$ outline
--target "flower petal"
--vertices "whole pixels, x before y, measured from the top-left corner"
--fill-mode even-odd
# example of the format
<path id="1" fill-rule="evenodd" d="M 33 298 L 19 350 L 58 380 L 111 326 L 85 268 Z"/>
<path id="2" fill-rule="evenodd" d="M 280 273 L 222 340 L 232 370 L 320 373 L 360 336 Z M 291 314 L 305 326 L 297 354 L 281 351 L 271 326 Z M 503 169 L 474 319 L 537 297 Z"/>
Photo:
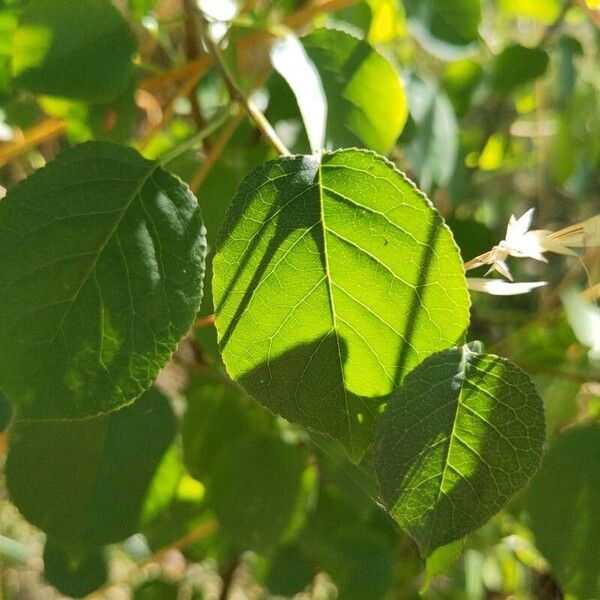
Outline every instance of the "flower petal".
<path id="1" fill-rule="evenodd" d="M 488 293 L 494 295 L 507 296 L 528 293 L 534 289 L 548 284 L 546 282 L 521 282 L 515 283 L 509 282 L 499 279 L 471 278 L 466 278 L 467 286 L 470 290 Z"/>

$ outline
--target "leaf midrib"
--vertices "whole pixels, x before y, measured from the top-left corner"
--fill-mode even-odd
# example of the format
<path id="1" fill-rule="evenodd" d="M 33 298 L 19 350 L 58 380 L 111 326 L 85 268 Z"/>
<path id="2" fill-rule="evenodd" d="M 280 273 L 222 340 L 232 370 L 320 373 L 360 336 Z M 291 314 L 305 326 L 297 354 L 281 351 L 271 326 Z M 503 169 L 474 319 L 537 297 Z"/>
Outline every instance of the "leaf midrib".
<path id="1" fill-rule="evenodd" d="M 461 351 L 462 353 L 459 372 L 454 377 L 461 376 L 461 383 L 456 402 L 456 409 L 449 438 L 442 472 L 437 496 L 435 501 L 433 514 L 430 529 L 430 533 L 426 548 L 428 555 L 431 548 L 431 543 L 436 533 L 435 527 L 438 516 L 438 511 L 442 494 L 446 493 L 444 489 L 445 480 L 450 460 L 450 456 L 452 452 L 453 443 L 456 436 L 456 430 L 460 409 L 462 405 L 462 395 L 465 380 L 468 361 L 467 349 L 464 346 Z"/>
<path id="2" fill-rule="evenodd" d="M 344 397 L 347 419 L 349 441 L 350 447 L 354 448 L 354 444 L 348 397 L 344 372 L 344 366 L 342 363 L 342 357 L 340 345 L 340 337 L 338 332 L 337 317 L 333 293 L 331 272 L 329 262 L 327 239 L 327 229 L 325 218 L 325 209 L 323 199 L 324 187 L 322 181 L 322 165 L 320 161 L 318 168 L 318 192 L 322 234 L 325 272 L 325 276 L 332 319 L 332 325 L 336 341 L 337 351 Z"/>

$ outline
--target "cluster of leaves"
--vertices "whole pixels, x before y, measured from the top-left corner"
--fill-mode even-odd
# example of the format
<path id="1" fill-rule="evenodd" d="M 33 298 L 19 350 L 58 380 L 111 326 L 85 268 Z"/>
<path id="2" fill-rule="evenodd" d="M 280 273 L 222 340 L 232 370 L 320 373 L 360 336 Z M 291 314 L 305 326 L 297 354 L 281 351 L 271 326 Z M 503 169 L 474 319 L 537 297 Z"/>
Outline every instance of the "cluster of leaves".
<path id="1" fill-rule="evenodd" d="M 82 596 L 104 585 L 119 542 L 120 560 L 158 561 L 168 549 L 178 548 L 190 564 L 214 560 L 223 579 L 223 599 L 242 566 L 267 593 L 288 596 L 332 582 L 341 600 L 435 596 L 478 600 L 493 592 L 552 599 L 559 588 L 582 600 L 600 593 L 598 499 L 598 408 L 589 372 L 598 346 L 587 332 L 600 321 L 596 310 L 571 291 L 563 297 L 576 336 L 593 350 L 588 356 L 554 304 L 577 273 L 579 261 L 543 271 L 551 284 L 536 320 L 536 297 L 477 298 L 472 309 L 464 267 L 491 266 L 512 279 L 506 260 L 552 250 L 593 226 L 559 229 L 597 213 L 599 81 L 593 66 L 599 47 L 593 6 L 540 1 L 420 0 L 218 1 L 0 0 L 0 172 L 8 192 L 0 204 L 0 390 L 8 443 L 5 474 L 9 498 L 28 521 L 45 532 L 45 579 L 67 595 Z M 203 585 L 187 577 L 140 581 L 135 598 L 201 597 Z M 498 246 L 508 215 L 533 206 L 551 230 L 527 232 L 533 212 L 516 221 Z M 544 266 L 521 261 L 516 274 L 538 275 Z M 493 345 L 512 360 L 486 352 L 476 338 Z M 539 252 L 518 244 L 530 233 Z M 515 500 L 540 467 L 545 443 L 551 446 L 540 471 Z M 535 384 L 519 365 L 540 376 Z M 508 337 L 516 318 L 525 324 Z"/>

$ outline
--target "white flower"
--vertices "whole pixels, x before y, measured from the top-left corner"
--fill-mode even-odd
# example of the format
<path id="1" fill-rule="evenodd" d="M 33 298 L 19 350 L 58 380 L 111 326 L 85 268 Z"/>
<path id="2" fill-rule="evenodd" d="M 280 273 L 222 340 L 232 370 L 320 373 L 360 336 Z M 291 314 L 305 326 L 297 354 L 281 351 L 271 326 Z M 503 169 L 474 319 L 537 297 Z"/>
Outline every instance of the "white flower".
<path id="1" fill-rule="evenodd" d="M 469 290 L 488 293 L 494 295 L 507 296 L 528 293 L 534 289 L 543 286 L 548 282 L 524 282 L 514 283 L 505 281 L 501 279 L 471 278 L 466 278 L 467 286 Z"/>

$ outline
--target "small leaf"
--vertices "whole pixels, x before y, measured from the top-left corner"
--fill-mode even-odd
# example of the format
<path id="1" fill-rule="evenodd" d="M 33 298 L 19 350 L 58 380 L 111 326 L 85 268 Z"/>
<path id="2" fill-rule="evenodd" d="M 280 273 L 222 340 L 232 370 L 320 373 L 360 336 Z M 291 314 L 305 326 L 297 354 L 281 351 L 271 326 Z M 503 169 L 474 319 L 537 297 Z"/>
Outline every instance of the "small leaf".
<path id="1" fill-rule="evenodd" d="M 229 211 L 214 265 L 216 320 L 223 357 L 229 371 L 259 402 L 288 419 L 339 440 L 356 460 L 372 441 L 380 406 L 404 375 L 429 354 L 461 340 L 469 318 L 469 302 L 461 259 L 448 228 L 426 198 L 386 160 L 367 151 L 343 150 L 320 157 L 298 156 L 278 159 L 260 166 L 241 185 Z"/>
<path id="2" fill-rule="evenodd" d="M 73 148 L 11 190 L 0 207 L 0 386 L 25 418 L 73 418 L 97 415 L 126 405 L 148 388 L 194 319 L 201 300 L 205 247 L 204 231 L 197 202 L 185 184 L 130 149 L 107 143 L 92 142 Z"/>
<path id="3" fill-rule="evenodd" d="M 192 381 L 186 393 L 187 407 L 182 424 L 182 437 L 185 465 L 193 476 L 203 481 L 209 477 L 218 454 L 228 444 L 232 442 L 231 435 L 238 437 L 251 433 L 268 432 L 272 427 L 274 416 L 243 393 L 241 389 L 227 378 L 208 372 Z"/>
<path id="4" fill-rule="evenodd" d="M 306 458 L 299 448 L 294 447 L 275 437 L 266 436 L 243 436 L 223 449 L 217 457 L 209 490 L 210 500 L 221 528 L 234 545 L 241 550 L 253 550 L 265 552 L 273 547 L 294 529 L 304 511 L 306 496 L 303 479 L 307 464 Z"/>
<path id="5" fill-rule="evenodd" d="M 600 477 L 600 426 L 596 423 L 569 430 L 552 444 L 546 455 L 541 469 L 531 482 L 525 498 L 525 508 L 529 513 L 536 546 L 550 563 L 553 571 L 565 592 L 575 598 L 596 598 L 600 589 L 600 551 L 598 543 L 600 536 Z"/>
<path id="6" fill-rule="evenodd" d="M 530 48 L 518 44 L 514 44 L 505 48 L 500 54 L 495 57 L 492 66 L 492 85 L 500 93 L 510 93 L 519 87 L 540 77 L 546 72 L 549 62 L 548 54 L 540 48 Z"/>
<path id="7" fill-rule="evenodd" d="M 73 558 L 59 546 L 54 544 L 52 540 L 47 539 L 44 549 L 44 576 L 47 582 L 56 588 L 63 594 L 77 598 L 85 597 L 104 584 L 108 578 L 108 568 L 103 549 L 92 551 Z"/>
<path id="8" fill-rule="evenodd" d="M 108 102 L 116 97 L 123 91 L 131 77 L 133 70 L 132 56 L 137 46 L 136 40 L 126 21 L 109 0 L 30 0 L 21 16 L 18 28 L 13 37 L 13 72 L 22 86 L 35 93 L 61 96 L 95 102 Z"/>
<path id="9" fill-rule="evenodd" d="M 404 5 L 411 30 L 421 45 L 429 52 L 442 59 L 453 60 L 474 52 L 479 35 L 478 30 L 481 19 L 481 7 L 480 0 L 404 0 Z"/>
<path id="10" fill-rule="evenodd" d="M 357 146 L 366 147 L 387 154 L 400 134 L 408 116 L 407 100 L 400 78 L 390 63 L 368 43 L 342 31 L 329 29 L 317 29 L 300 40 L 308 58 L 316 68 L 325 94 L 327 119 L 325 135 L 325 148 L 330 149 Z M 275 95 L 270 104 L 276 112 L 284 110 L 286 114 L 278 115 L 283 120 L 292 118 L 297 114 L 293 107 L 280 107 L 283 97 L 274 85 Z M 288 76 L 287 79 L 295 94 L 303 116 L 310 111 L 300 100 L 300 94 L 303 99 L 306 91 L 298 88 L 299 83 Z M 311 114 L 305 125 L 308 132 L 316 125 L 311 121 L 321 115 Z M 308 152 L 308 148 L 303 146 L 296 149 Z"/>
<path id="11" fill-rule="evenodd" d="M 45 531 L 55 544 L 76 555 L 123 539 L 136 531 L 145 496 L 158 463 L 174 436 L 176 423 L 169 401 L 153 387 L 132 405 L 109 415 L 78 421 L 19 422 L 13 428 L 6 467 L 7 486 L 12 501 L 28 521 Z"/>
<path id="12" fill-rule="evenodd" d="M 273 66 L 286 81 L 294 93 L 304 122 L 311 149 L 314 153 L 324 148 L 328 106 L 327 101 L 319 73 L 316 66 L 308 56 L 303 46 L 295 36 L 290 34 L 276 41 L 271 50 L 271 59 Z"/>
<path id="13" fill-rule="evenodd" d="M 394 518 L 415 538 L 423 555 L 428 557 L 436 549 L 460 538 L 482 525 L 505 504 L 512 495 L 523 487 L 539 466 L 544 439 L 544 419 L 542 403 L 529 377 L 515 365 L 497 356 L 479 354 L 466 347 L 446 350 L 429 357 L 411 373 L 389 403 L 381 422 L 376 448 L 376 470 L 383 498 Z"/>

